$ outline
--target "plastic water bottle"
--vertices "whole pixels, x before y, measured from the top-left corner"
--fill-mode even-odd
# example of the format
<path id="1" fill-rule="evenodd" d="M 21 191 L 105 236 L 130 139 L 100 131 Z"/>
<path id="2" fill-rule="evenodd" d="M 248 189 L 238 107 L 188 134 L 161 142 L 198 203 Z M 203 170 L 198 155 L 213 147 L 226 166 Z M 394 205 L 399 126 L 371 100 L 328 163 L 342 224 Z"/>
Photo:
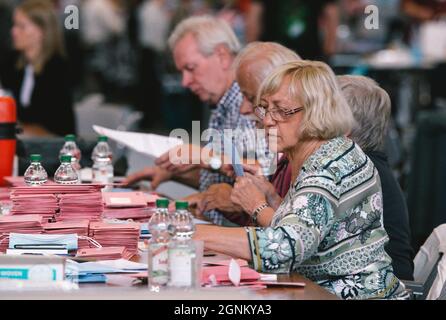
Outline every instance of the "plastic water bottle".
<path id="1" fill-rule="evenodd" d="M 65 142 L 61 150 L 60 151 L 59 156 L 68 155 L 72 156 L 71 160 L 73 168 L 79 173 L 79 172 L 81 168 L 80 164 L 81 156 L 81 152 L 76 143 L 76 137 L 74 134 L 70 134 L 65 136 Z"/>
<path id="2" fill-rule="evenodd" d="M 110 184 L 113 182 L 113 175 L 112 153 L 110 148 L 107 142 L 107 136 L 99 136 L 97 144 L 93 150 L 92 155 L 93 164 L 92 171 L 92 179 L 93 183 Z M 111 186 L 108 186 L 104 189 L 111 189 Z"/>
<path id="3" fill-rule="evenodd" d="M 174 227 L 175 232 L 171 242 L 169 244 L 168 259 L 169 257 L 169 281 L 168 285 L 171 287 L 188 288 L 193 288 L 197 286 L 199 279 L 197 279 L 196 264 L 196 252 L 195 245 L 192 239 L 195 229 L 192 215 L 188 210 L 188 202 L 178 201 L 176 203 L 176 211 L 173 218 L 172 224 Z"/>
<path id="4" fill-rule="evenodd" d="M 24 179 L 26 184 L 31 186 L 35 186 L 43 184 L 47 181 L 48 177 L 46 170 L 45 170 L 41 164 L 41 158 L 42 158 L 40 154 L 32 154 L 30 157 L 30 162 L 31 162 L 24 174 Z"/>
<path id="5" fill-rule="evenodd" d="M 73 168 L 72 163 L 72 156 L 70 155 L 62 155 L 61 158 L 61 164 L 57 170 L 56 171 L 54 176 L 54 180 L 56 183 L 63 184 L 77 184 L 79 181 L 79 179 L 77 171 Z"/>
<path id="6" fill-rule="evenodd" d="M 168 268 L 168 247 L 170 239 L 170 231 L 171 221 L 168 210 L 169 200 L 162 198 L 157 200 L 156 203 L 157 209 L 149 221 L 148 226 L 151 236 L 148 253 L 149 253 L 148 260 L 148 280 L 149 288 L 154 288 L 167 285 L 169 279 Z"/>

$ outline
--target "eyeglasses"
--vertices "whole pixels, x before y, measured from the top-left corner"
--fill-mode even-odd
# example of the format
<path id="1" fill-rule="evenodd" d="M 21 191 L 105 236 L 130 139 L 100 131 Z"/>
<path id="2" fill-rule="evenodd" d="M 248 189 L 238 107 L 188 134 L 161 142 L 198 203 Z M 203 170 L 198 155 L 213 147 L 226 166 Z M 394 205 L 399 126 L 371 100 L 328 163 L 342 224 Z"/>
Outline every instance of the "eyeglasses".
<path id="1" fill-rule="evenodd" d="M 269 110 L 267 110 L 267 105 L 263 105 L 261 104 L 254 107 L 254 113 L 262 120 L 265 118 L 267 113 L 270 113 L 271 118 L 276 121 L 284 121 L 292 115 L 303 110 L 305 108 L 301 107 L 295 108 L 294 109 L 286 110 L 280 108 L 276 108 Z"/>

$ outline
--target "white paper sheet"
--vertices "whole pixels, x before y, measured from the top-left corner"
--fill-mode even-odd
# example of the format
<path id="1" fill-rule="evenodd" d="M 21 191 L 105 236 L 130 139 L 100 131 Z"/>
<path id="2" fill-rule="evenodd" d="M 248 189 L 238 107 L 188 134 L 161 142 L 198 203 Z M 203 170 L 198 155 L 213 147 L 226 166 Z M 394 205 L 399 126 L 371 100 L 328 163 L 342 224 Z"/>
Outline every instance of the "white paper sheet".
<path id="1" fill-rule="evenodd" d="M 183 144 L 182 140 L 177 138 L 152 134 L 133 132 L 121 131 L 110 129 L 96 125 L 92 127 L 98 134 L 107 136 L 109 138 L 134 150 L 157 158 L 175 146 Z"/>

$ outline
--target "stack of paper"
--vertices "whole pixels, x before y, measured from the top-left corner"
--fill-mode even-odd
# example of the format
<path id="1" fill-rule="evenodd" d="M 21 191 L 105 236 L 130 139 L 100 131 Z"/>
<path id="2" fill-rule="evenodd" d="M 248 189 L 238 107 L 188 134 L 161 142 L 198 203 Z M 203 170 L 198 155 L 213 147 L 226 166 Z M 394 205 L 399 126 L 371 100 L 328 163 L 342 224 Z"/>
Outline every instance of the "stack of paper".
<path id="1" fill-rule="evenodd" d="M 39 215 L 12 215 L 8 216 L 0 216 L 0 251 L 5 252 L 9 245 L 9 241 L 7 237 L 11 232 L 17 233 L 38 234 L 43 233 L 43 229 L 42 225 L 43 221 L 43 217 Z"/>
<path id="2" fill-rule="evenodd" d="M 128 249 L 131 254 L 136 254 L 138 250 L 138 243 L 140 232 L 140 227 L 139 223 L 117 223 L 95 222 L 91 222 L 90 227 L 89 236 L 93 238 L 100 244 L 104 247 L 115 247 L 124 246 Z"/>
<path id="3" fill-rule="evenodd" d="M 92 260 L 114 260 L 123 259 L 130 260 L 135 254 L 125 247 L 121 246 L 119 247 L 107 247 L 97 248 L 79 249 L 77 252 L 76 257 L 81 258 Z"/>
<path id="4" fill-rule="evenodd" d="M 11 194 L 12 207 L 11 211 L 11 215 L 36 214 L 43 216 L 46 221 L 51 220 L 55 215 L 59 207 L 58 204 L 57 197 L 53 194 L 20 194 L 20 192 L 14 191 Z"/>
<path id="5" fill-rule="evenodd" d="M 79 236 L 88 236 L 89 228 L 89 220 L 81 220 L 77 221 L 66 221 L 50 223 L 46 223 L 43 225 L 44 233 L 49 234 L 76 234 Z M 78 248 L 80 249 L 89 248 L 90 246 L 88 240 L 84 239 L 78 239 Z"/>
<path id="6" fill-rule="evenodd" d="M 70 193 L 68 194 L 58 194 L 60 211 L 56 218 L 57 221 L 75 220 L 79 220 L 86 219 L 92 221 L 97 221 L 101 219 L 103 210 L 102 195 L 100 191 L 96 192 L 75 194 Z"/>
<path id="7" fill-rule="evenodd" d="M 104 192 L 103 196 L 105 208 L 104 207 L 103 217 L 110 219 L 124 219 L 122 220 L 130 219 L 141 222 L 148 221 L 152 214 L 154 209 L 154 205 L 148 206 L 148 196 L 142 192 Z"/>
<path id="8" fill-rule="evenodd" d="M 6 187 L 0 187 L 0 201 L 6 201 L 10 199 L 10 189 Z"/>

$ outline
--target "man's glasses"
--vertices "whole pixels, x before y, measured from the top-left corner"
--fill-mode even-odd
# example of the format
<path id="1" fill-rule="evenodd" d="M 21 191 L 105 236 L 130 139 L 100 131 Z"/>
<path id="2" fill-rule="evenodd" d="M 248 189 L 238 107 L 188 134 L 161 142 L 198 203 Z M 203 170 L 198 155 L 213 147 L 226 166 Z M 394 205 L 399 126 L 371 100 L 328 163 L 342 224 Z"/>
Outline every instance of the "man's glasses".
<path id="1" fill-rule="evenodd" d="M 302 107 L 286 110 L 280 108 L 276 108 L 269 110 L 267 110 L 267 105 L 263 105 L 261 104 L 254 107 L 254 113 L 262 120 L 265 118 L 267 113 L 269 113 L 272 119 L 276 121 L 284 121 L 286 120 L 292 115 L 303 110 L 304 108 Z"/>

